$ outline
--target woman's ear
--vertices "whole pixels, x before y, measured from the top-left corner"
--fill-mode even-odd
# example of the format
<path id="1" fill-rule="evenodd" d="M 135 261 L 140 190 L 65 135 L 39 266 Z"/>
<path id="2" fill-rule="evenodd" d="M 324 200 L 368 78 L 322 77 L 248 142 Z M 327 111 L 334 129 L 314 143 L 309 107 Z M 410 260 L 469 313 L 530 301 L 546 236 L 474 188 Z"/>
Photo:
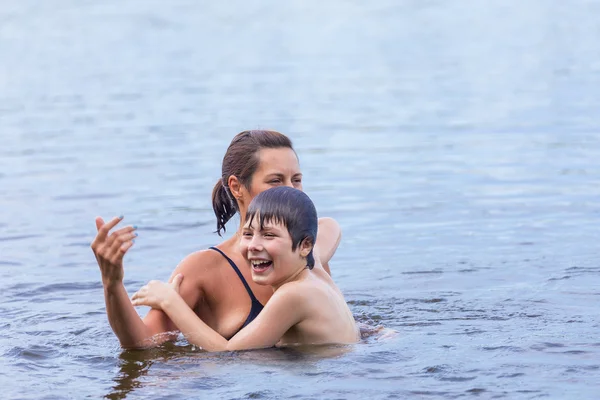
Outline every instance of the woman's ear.
<path id="1" fill-rule="evenodd" d="M 236 176 L 232 175 L 228 177 L 228 186 L 232 194 L 237 200 L 241 199 L 242 195 L 241 188 L 242 190 L 242 186 L 240 182 Z"/>
<path id="2" fill-rule="evenodd" d="M 305 237 L 301 242 L 299 246 L 300 250 L 300 255 L 305 258 L 308 257 L 308 256 L 313 248 L 313 242 L 309 237 Z"/>

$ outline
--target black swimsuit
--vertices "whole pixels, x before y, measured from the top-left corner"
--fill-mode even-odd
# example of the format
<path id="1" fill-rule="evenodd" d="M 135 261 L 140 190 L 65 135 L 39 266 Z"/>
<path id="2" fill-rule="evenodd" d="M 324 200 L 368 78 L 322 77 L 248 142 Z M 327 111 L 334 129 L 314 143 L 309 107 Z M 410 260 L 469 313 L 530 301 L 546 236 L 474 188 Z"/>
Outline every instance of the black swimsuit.
<path id="1" fill-rule="evenodd" d="M 247 282 L 242 274 L 234 262 L 222 251 L 215 247 L 211 247 L 209 248 L 218 252 L 226 259 L 237 274 L 247 291 L 250 297 L 251 301 L 251 309 L 249 314 L 246 320 L 242 326 L 238 331 L 242 329 L 254 320 L 262 310 L 264 306 L 257 300 Z M 237 332 L 232 335 L 233 337 Z"/>

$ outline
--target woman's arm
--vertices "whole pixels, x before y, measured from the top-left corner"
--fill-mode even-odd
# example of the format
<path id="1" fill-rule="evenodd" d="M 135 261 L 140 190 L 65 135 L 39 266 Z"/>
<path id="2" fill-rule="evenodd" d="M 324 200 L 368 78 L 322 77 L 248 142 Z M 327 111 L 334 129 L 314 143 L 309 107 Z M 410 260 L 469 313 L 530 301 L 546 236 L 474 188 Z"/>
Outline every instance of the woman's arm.
<path id="1" fill-rule="evenodd" d="M 157 334 L 168 330 L 167 324 L 168 318 L 164 313 L 156 313 L 145 321 L 142 320 L 130 302 L 127 292 L 122 282 L 118 282 L 110 286 L 105 285 L 104 292 L 106 311 L 110 326 L 117 337 L 122 347 L 126 349 L 151 347 L 154 343 L 152 337 Z"/>
<path id="2" fill-rule="evenodd" d="M 226 339 L 207 325 L 190 309 L 177 292 L 177 286 L 178 278 L 176 277 L 172 284 L 156 281 L 152 281 L 133 296 L 132 301 L 135 306 L 144 305 L 162 309 L 185 336 L 189 342 L 209 351 L 225 351 L 262 348 L 274 346 L 290 328 L 304 319 L 301 294 L 288 284 L 276 291 L 258 317 L 229 340 Z"/>
<path id="3" fill-rule="evenodd" d="M 158 309 L 151 309 L 143 319 L 139 315 L 135 309 L 122 283 L 119 286 L 111 290 L 105 287 L 105 302 L 109 322 L 122 347 L 132 349 L 155 347 L 167 341 L 176 339 L 177 334 L 169 333 L 178 329 L 176 325 L 171 321 L 166 313 Z M 189 277 L 180 285 L 180 297 L 186 306 L 193 307 L 198 303 L 202 293 L 194 279 L 191 272 L 190 264 L 197 265 L 188 257 L 181 262 L 174 271 L 172 276 L 180 275 Z"/>
<path id="4" fill-rule="evenodd" d="M 172 339 L 172 335 L 158 337 L 154 335 L 174 330 L 174 326 L 165 313 L 159 310 L 151 310 L 146 317 L 142 320 L 131 303 L 123 282 L 124 271 L 123 264 L 123 257 L 133 244 L 134 232 L 135 228 L 130 226 L 110 232 L 123 218 L 119 217 L 113 219 L 105 224 L 101 217 L 96 219 L 96 225 L 98 232 L 91 246 L 101 271 L 107 316 L 111 327 L 123 348 L 143 348 L 155 346 L 167 340 Z M 201 291 L 197 285 L 198 280 L 188 279 L 181 289 L 181 295 L 187 304 L 194 306 L 200 298 Z M 192 255 L 183 260 L 173 273 L 185 273 L 199 261 Z"/>

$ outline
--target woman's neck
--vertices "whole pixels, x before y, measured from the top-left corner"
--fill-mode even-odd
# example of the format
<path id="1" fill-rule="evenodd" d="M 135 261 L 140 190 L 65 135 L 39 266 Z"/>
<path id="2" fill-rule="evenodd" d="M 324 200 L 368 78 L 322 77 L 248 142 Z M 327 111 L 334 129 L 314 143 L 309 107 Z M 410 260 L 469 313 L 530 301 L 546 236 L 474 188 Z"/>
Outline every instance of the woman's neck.
<path id="1" fill-rule="evenodd" d="M 238 230 L 237 232 L 241 234 L 241 232 L 245 222 L 246 213 L 247 209 L 246 208 L 243 204 L 241 206 L 238 202 L 238 207 L 239 207 L 238 211 L 239 219 L 239 225 Z"/>
<path id="2" fill-rule="evenodd" d="M 222 245 L 224 245 L 231 249 L 237 249 L 237 244 L 239 243 L 241 232 L 238 230 L 229 238 L 222 242 Z"/>

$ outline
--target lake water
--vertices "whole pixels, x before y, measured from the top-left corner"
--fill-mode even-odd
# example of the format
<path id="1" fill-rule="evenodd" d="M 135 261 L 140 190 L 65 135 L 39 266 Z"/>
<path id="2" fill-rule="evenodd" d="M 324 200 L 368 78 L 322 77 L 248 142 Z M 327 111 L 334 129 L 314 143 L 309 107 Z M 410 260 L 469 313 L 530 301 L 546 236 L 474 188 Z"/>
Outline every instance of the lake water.
<path id="1" fill-rule="evenodd" d="M 600 267 L 598 259 L 600 208 L 600 2 L 590 0 L 391 1 L 288 1 L 232 2 L 159 1 L 5 0 L 0 8 L 0 379 L 4 399 L 107 398 L 286 398 L 453 399 L 457 398 L 556 399 L 595 399 L 600 391 Z M 138 242 L 126 259 L 126 285 L 131 293 L 150 279 L 166 279 L 185 254 L 218 243 L 209 195 L 220 173 L 220 160 L 230 140 L 239 130 L 269 127 L 288 134 L 294 140 L 305 176 L 304 186 L 322 215 L 337 218 L 345 235 L 330 267 L 360 323 L 394 329 L 398 336 L 385 339 L 374 334 L 352 348 L 316 348 L 209 354 L 194 349 L 183 340 L 148 351 L 122 351 L 106 320 L 99 271 L 89 246 L 95 232 L 94 217 L 124 214 L 127 222 L 140 226 Z"/>

